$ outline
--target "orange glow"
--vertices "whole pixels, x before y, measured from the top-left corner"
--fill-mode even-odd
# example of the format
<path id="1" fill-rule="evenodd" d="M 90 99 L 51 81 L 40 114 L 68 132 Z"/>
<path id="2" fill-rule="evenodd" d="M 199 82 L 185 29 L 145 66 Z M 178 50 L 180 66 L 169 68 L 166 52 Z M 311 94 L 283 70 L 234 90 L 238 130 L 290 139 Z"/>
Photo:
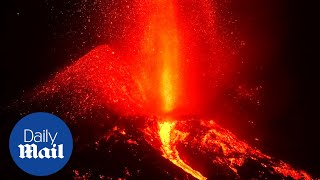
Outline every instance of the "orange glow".
<path id="1" fill-rule="evenodd" d="M 178 140 L 180 141 L 185 139 L 188 134 L 180 131 L 177 131 L 173 128 L 175 128 L 176 123 L 169 120 L 166 121 L 161 123 L 159 123 L 159 133 L 160 139 L 162 144 L 161 149 L 163 153 L 163 157 L 164 157 L 169 160 L 174 164 L 193 176 L 198 179 L 207 179 L 201 173 L 193 169 L 183 161 L 180 157 L 179 153 L 176 148 L 176 143 Z"/>
<path id="2" fill-rule="evenodd" d="M 175 11 L 173 2 L 169 0 L 164 0 L 162 1 L 156 1 L 149 4 L 152 11 L 151 15 L 147 17 L 146 23 L 147 25 L 144 31 L 143 39 L 141 43 L 142 57 L 146 62 L 141 78 L 143 91 L 148 95 L 153 94 L 154 97 L 151 97 L 150 103 L 154 106 L 154 101 L 161 102 L 157 106 L 159 113 L 166 113 L 172 111 L 176 106 L 181 81 L 179 81 L 179 60 L 180 48 L 177 24 L 175 17 Z"/>
<path id="3" fill-rule="evenodd" d="M 165 69 L 163 73 L 162 74 L 162 94 L 164 103 L 163 104 L 163 110 L 164 112 L 168 112 L 172 110 L 175 102 L 175 97 L 173 96 L 175 88 L 174 87 L 172 81 L 172 76 L 170 72 L 170 69 Z"/>
<path id="4" fill-rule="evenodd" d="M 161 93 L 163 102 L 162 107 L 163 112 L 169 112 L 174 108 L 176 100 L 178 87 L 177 75 L 179 71 L 178 69 L 179 65 L 178 61 L 179 59 L 179 44 L 176 24 L 175 15 L 174 9 L 172 1 L 163 1 L 160 3 L 164 3 L 159 7 L 164 7 L 159 10 L 159 16 L 152 18 L 151 23 L 155 28 L 157 32 L 156 31 L 156 36 L 158 36 L 158 43 L 160 50 L 160 54 L 159 58 L 160 58 L 162 62 L 161 83 Z"/>

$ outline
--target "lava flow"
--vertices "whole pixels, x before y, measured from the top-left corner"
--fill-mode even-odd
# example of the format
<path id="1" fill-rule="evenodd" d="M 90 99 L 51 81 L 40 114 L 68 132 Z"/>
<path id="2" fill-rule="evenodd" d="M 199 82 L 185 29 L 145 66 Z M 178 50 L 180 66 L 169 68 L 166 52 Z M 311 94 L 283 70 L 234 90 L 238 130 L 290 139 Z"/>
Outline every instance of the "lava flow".
<path id="1" fill-rule="evenodd" d="M 234 134 L 218 125 L 212 120 L 185 119 L 187 120 L 159 122 L 157 127 L 155 123 L 151 122 L 152 125 L 143 130 L 146 136 L 147 141 L 155 148 L 158 146 L 156 141 L 151 139 L 158 136 L 158 140 L 162 144 L 161 148 L 164 153 L 164 157 L 172 160 L 170 161 L 180 167 L 186 172 L 198 179 L 207 179 L 202 174 L 186 165 L 181 159 L 178 150 L 184 150 L 184 152 L 191 148 L 193 154 L 204 161 L 212 161 L 208 164 L 214 164 L 220 166 L 228 173 L 235 174 L 234 178 L 238 178 L 244 176 L 242 167 L 249 166 L 250 163 L 256 163 L 256 166 L 261 168 L 259 174 L 260 178 L 269 173 L 272 174 L 279 174 L 283 178 L 304 179 L 312 180 L 310 175 L 304 171 L 296 170 L 286 163 L 282 161 L 276 160 L 269 156 L 264 154 L 260 151 L 251 147 L 246 143 L 238 139 Z M 157 128 L 159 132 L 157 136 Z"/>
<path id="2" fill-rule="evenodd" d="M 312 179 L 306 172 L 294 169 L 289 165 L 281 161 L 277 161 L 255 149 L 237 138 L 229 131 L 221 127 L 213 121 L 194 117 L 195 109 L 210 108 L 205 106 L 212 99 L 212 94 L 217 93 L 221 84 L 227 84 L 232 65 L 229 54 L 236 54 L 228 51 L 227 41 L 223 35 L 220 28 L 214 26 L 215 12 L 209 1 L 179 2 L 168 0 L 159 0 L 148 2 L 136 0 L 134 7 L 136 22 L 126 22 L 141 25 L 135 29 L 126 31 L 132 38 L 126 36 L 121 47 L 120 42 L 98 46 L 80 59 L 56 74 L 52 79 L 35 89 L 25 101 L 31 104 L 38 104 L 37 110 L 52 111 L 64 119 L 69 120 L 76 130 L 83 125 L 83 131 L 87 131 L 90 126 L 94 126 L 91 138 L 87 138 L 88 143 L 101 144 L 110 141 L 111 136 L 124 138 L 128 145 L 137 145 L 147 143 L 165 158 L 182 170 L 187 174 L 197 179 L 209 179 L 218 174 L 223 174 L 227 177 L 238 178 L 247 175 L 244 166 L 257 166 L 257 177 L 278 175 L 283 178 L 290 177 L 296 179 Z M 116 133 L 121 119 L 133 119 L 128 127 L 134 127 L 135 130 Z M 82 134 L 80 130 L 76 143 L 80 144 Z M 105 127 L 113 130 L 106 136 Z M 79 172 L 75 171 L 75 176 L 79 176 Z M 126 175 L 131 175 L 126 168 Z M 191 16 L 186 17 L 189 11 Z M 81 147 L 76 145 L 76 149 Z"/>
<path id="3" fill-rule="evenodd" d="M 165 122 L 161 123 L 159 123 L 159 134 L 161 141 L 162 144 L 161 149 L 163 153 L 163 157 L 167 158 L 168 159 L 174 164 L 181 168 L 186 172 L 198 179 L 206 179 L 201 173 L 193 169 L 189 166 L 181 159 L 178 151 L 175 144 L 177 140 L 181 140 L 185 139 L 186 135 L 187 134 L 183 133 L 176 135 L 172 136 L 172 131 L 174 130 L 175 122 L 171 122 L 167 120 Z"/>

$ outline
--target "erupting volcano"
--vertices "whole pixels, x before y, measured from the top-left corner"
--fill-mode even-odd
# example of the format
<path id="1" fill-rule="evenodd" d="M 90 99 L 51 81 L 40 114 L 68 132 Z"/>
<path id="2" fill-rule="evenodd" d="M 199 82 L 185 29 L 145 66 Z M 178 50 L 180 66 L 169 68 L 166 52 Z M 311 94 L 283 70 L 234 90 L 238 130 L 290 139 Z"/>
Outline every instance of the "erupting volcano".
<path id="1" fill-rule="evenodd" d="M 137 0 L 131 4 L 132 8 L 129 14 L 122 22 L 125 28 L 124 35 L 108 45 L 102 45 L 95 48 L 77 61 L 58 72 L 48 81 L 39 86 L 32 92 L 23 97 L 25 103 L 29 103 L 30 111 L 34 109 L 52 112 L 67 120 L 73 132 L 75 141 L 75 155 L 73 174 L 74 178 L 122 178 L 126 179 L 144 177 L 149 177 L 142 174 L 144 154 L 156 153 L 163 157 L 160 164 L 165 164 L 163 169 L 157 167 L 155 171 L 162 171 L 157 178 L 178 179 L 249 178 L 271 178 L 275 177 L 299 179 L 312 179 L 305 171 L 296 170 L 288 164 L 270 157 L 237 138 L 234 134 L 218 125 L 215 120 L 214 114 L 219 114 L 215 108 L 224 103 L 237 108 L 233 103 L 219 102 L 225 98 L 219 98 L 224 88 L 234 82 L 232 78 L 237 65 L 237 53 L 241 44 L 236 37 L 236 33 L 230 33 L 230 22 L 234 23 L 230 17 L 220 17 L 225 7 L 216 2 L 211 2 L 207 0 L 195 1 L 187 1 L 157 0 L 148 2 Z M 93 163 L 99 159 L 119 161 L 119 168 L 123 165 L 124 171 L 118 174 L 110 170 L 100 169 Z M 87 168 L 83 168 L 77 163 L 87 152 L 102 155 L 95 160 L 84 159 Z M 120 141 L 124 151 L 132 155 L 116 156 L 117 148 L 113 149 Z M 252 98 L 253 94 L 244 93 Z"/>

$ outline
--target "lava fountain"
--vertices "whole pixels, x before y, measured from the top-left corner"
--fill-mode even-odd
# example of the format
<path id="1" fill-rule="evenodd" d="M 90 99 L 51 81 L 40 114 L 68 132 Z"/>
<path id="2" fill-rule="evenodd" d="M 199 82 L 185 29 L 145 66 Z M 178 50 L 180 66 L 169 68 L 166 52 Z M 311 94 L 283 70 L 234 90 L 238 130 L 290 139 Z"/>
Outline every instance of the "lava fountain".
<path id="1" fill-rule="evenodd" d="M 181 91 L 182 82 L 180 80 L 181 75 L 179 69 L 181 65 L 179 33 L 175 17 L 175 9 L 173 1 L 169 0 L 164 0 L 162 1 L 157 1 L 153 2 L 155 7 L 158 7 L 149 17 L 148 29 L 146 31 L 143 41 L 144 49 L 148 55 L 153 54 L 154 61 L 158 64 L 160 84 L 159 86 L 160 92 L 159 92 L 161 99 L 161 114 L 164 115 L 169 113 L 176 108 L 179 94 Z M 163 122 L 159 122 L 159 136 L 162 144 L 161 149 L 163 156 L 174 164 L 181 168 L 186 172 L 199 179 L 206 179 L 205 177 L 188 165 L 180 158 L 179 153 L 175 146 L 172 134 L 175 124 L 174 120 L 171 120 L 171 117 L 166 117 Z M 152 83 L 157 84 L 157 81 Z"/>
<path id="2" fill-rule="evenodd" d="M 146 111 L 152 111 L 156 114 L 166 114 L 171 112 L 177 105 L 179 97 L 181 86 L 182 85 L 180 68 L 181 64 L 180 38 L 176 20 L 174 2 L 169 0 L 163 0 L 159 1 L 155 1 L 144 4 L 142 9 L 150 9 L 147 15 L 142 15 L 141 21 L 143 22 L 145 28 L 144 28 L 141 33 L 134 34 L 140 38 L 138 55 L 142 65 L 140 65 L 136 82 L 141 85 L 141 90 L 147 98 L 144 100 L 148 103 L 145 105 L 152 108 Z M 142 12 L 137 12 L 138 14 L 142 14 Z"/>
<path id="3" fill-rule="evenodd" d="M 177 29 L 175 19 L 174 13 L 174 9 L 172 1 L 162 1 L 157 5 L 160 7 L 158 12 L 151 19 L 150 26 L 155 32 L 151 33 L 151 36 L 147 35 L 146 34 L 146 38 L 151 39 L 152 44 L 157 44 L 158 49 L 159 53 L 158 57 L 160 62 L 162 66 L 161 79 L 161 95 L 163 104 L 162 107 L 163 112 L 170 112 L 175 106 L 177 99 L 177 95 L 179 91 L 179 85 L 180 81 L 178 80 L 179 76 L 179 41 Z M 153 49 L 152 46 L 148 48 Z"/>

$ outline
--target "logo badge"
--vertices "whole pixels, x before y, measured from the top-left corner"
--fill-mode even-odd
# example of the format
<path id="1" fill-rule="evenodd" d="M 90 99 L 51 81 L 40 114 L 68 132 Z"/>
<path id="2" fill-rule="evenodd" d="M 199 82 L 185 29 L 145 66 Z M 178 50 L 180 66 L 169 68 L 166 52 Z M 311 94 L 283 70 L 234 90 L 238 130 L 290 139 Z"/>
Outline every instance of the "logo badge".
<path id="1" fill-rule="evenodd" d="M 55 173 L 64 167 L 68 161 L 72 153 L 73 145 L 73 139 L 70 130 L 63 120 L 52 114 L 43 112 L 36 112 L 28 115 L 24 117 L 16 124 L 11 133 L 9 143 L 10 152 L 13 159 L 17 166 L 27 173 L 37 176 L 47 176 Z"/>

